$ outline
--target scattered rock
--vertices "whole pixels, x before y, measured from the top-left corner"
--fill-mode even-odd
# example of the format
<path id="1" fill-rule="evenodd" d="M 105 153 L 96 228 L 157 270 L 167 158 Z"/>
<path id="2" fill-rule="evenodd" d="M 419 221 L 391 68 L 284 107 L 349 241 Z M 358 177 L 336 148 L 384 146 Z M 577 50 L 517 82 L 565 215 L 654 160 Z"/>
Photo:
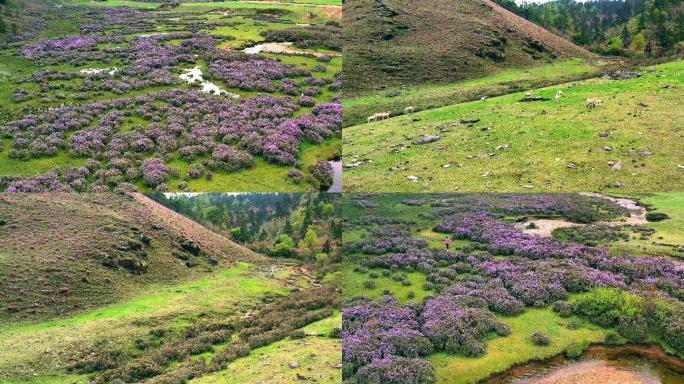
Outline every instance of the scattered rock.
<path id="1" fill-rule="evenodd" d="M 541 96 L 526 96 L 519 100 L 519 102 L 533 102 L 544 101 L 548 101 L 551 99 Z"/>
<path id="2" fill-rule="evenodd" d="M 509 144 L 501 144 L 503 145 L 499 145 L 494 149 L 498 151 L 503 150 L 507 150 L 511 148 Z"/>
<path id="3" fill-rule="evenodd" d="M 301 381 L 308 381 L 309 379 L 310 378 L 300 373 L 297 373 L 296 376 L 297 379 Z"/>
<path id="4" fill-rule="evenodd" d="M 613 147 L 608 145 L 605 145 L 601 147 L 603 150 L 608 151 L 613 151 Z"/>
<path id="5" fill-rule="evenodd" d="M 622 169 L 623 168 L 623 164 L 622 161 L 618 161 L 617 163 L 613 164 L 612 169 L 618 171 Z"/>
<path id="6" fill-rule="evenodd" d="M 440 139 L 441 138 L 440 136 L 432 135 L 425 135 L 423 136 L 418 138 L 412 142 L 413 144 L 418 145 L 426 144 L 434 142 Z"/>
<path id="7" fill-rule="evenodd" d="M 670 219 L 669 215 L 668 215 L 664 213 L 656 212 L 648 212 L 645 217 L 647 221 L 652 222 L 657 222 L 665 220 Z"/>
<path id="8" fill-rule="evenodd" d="M 615 181 L 613 184 L 613 186 L 617 188 L 621 188 L 622 186 L 621 182 L 619 181 Z"/>
<path id="9" fill-rule="evenodd" d="M 413 182 L 417 182 L 419 179 L 419 177 L 412 175 L 406 177 Z"/>
<path id="10" fill-rule="evenodd" d="M 639 106 L 644 107 L 648 107 L 649 105 L 645 102 L 641 102 L 640 101 Z"/>
<path id="11" fill-rule="evenodd" d="M 289 367 L 295 369 L 293 368 L 297 368 L 299 367 L 299 363 L 297 361 L 293 361 L 289 363 Z"/>
<path id="12" fill-rule="evenodd" d="M 639 156 L 646 157 L 644 156 L 649 156 L 653 155 L 653 152 L 647 151 L 641 151 L 640 153 L 639 151 Z"/>
<path id="13" fill-rule="evenodd" d="M 604 138 L 609 136 L 609 132 L 607 131 L 602 131 L 598 133 L 598 136 Z"/>
<path id="14" fill-rule="evenodd" d="M 604 78 L 615 80 L 626 80 L 641 77 L 640 73 L 635 71 L 631 71 L 627 69 L 621 69 L 613 72 L 611 72 L 605 75 Z"/>
<path id="15" fill-rule="evenodd" d="M 461 119 L 458 121 L 462 124 L 474 124 L 479 122 L 481 120 L 479 119 Z"/>
<path id="16" fill-rule="evenodd" d="M 344 167 L 347 168 L 355 168 L 363 164 L 363 162 L 361 161 L 354 161 L 356 162 L 346 163 L 345 162 Z"/>
<path id="17" fill-rule="evenodd" d="M 566 167 L 570 169 L 576 169 L 577 167 L 576 163 L 570 162 L 566 164 Z"/>

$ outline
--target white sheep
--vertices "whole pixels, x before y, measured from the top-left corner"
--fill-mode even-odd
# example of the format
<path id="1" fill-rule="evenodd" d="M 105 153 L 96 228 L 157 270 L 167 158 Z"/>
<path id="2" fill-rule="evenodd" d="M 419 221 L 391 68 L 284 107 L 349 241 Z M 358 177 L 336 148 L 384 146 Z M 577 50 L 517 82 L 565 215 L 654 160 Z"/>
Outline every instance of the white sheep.
<path id="1" fill-rule="evenodd" d="M 525 93 L 525 98 L 531 98 L 533 95 L 534 91 L 532 90 L 529 91 Z"/>
<path id="2" fill-rule="evenodd" d="M 415 107 L 411 106 L 408 106 L 404 108 L 404 114 L 407 115 L 415 112 Z"/>
<path id="3" fill-rule="evenodd" d="M 602 99 L 588 98 L 586 100 L 586 104 L 587 108 L 592 109 L 598 107 L 602 105 Z"/>
<path id="4" fill-rule="evenodd" d="M 368 117 L 367 118 L 367 123 L 368 123 L 372 122 L 377 121 L 377 115 L 373 115 Z"/>
<path id="5" fill-rule="evenodd" d="M 565 96 L 564 92 L 560 90 L 558 91 L 557 92 L 555 96 L 555 100 L 558 101 L 563 97 Z"/>
<path id="6" fill-rule="evenodd" d="M 481 97 L 480 101 L 482 102 L 486 101 L 488 97 L 486 96 L 482 96 L 484 97 Z"/>

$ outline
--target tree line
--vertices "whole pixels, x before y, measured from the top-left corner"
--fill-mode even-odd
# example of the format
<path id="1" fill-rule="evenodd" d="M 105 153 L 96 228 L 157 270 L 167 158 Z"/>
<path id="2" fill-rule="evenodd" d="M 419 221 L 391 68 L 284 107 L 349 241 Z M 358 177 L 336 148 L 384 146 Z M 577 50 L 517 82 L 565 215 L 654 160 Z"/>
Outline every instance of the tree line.
<path id="1" fill-rule="evenodd" d="M 584 2 L 573 0 L 559 0 L 543 3 L 525 2 L 519 5 L 513 0 L 494 0 L 499 4 L 523 17 L 570 39 L 575 43 L 598 53 L 636 57 L 660 57 L 684 53 L 684 5 L 682 0 L 596 0 Z"/>
<path id="2" fill-rule="evenodd" d="M 327 258 L 336 253 L 342 234 L 342 229 L 339 211 L 339 194 L 315 193 L 242 193 L 236 194 L 226 193 L 174 194 L 155 193 L 150 196 L 165 206 L 206 226 L 217 232 L 228 236 L 234 241 L 247 245 L 255 251 L 273 256 L 298 258 L 311 261 Z"/>

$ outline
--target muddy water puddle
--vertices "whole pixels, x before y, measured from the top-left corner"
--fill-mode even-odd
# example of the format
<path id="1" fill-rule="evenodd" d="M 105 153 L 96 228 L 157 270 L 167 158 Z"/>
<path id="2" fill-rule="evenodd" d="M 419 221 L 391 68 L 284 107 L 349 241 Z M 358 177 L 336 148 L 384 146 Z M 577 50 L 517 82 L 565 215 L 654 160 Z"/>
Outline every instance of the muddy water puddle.
<path id="1" fill-rule="evenodd" d="M 591 346 L 579 360 L 569 360 L 560 355 L 547 360 L 523 364 L 483 382 L 485 384 L 684 384 L 684 361 L 666 354 L 657 347 L 629 345 L 616 347 L 608 346 Z"/>

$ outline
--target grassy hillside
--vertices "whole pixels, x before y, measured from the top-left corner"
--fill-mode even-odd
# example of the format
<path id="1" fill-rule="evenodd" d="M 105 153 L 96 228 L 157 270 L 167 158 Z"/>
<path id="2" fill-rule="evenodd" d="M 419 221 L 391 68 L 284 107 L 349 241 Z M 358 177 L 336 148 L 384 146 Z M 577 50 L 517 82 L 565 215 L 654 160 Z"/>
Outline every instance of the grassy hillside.
<path id="1" fill-rule="evenodd" d="M 0 305 L 3 309 L 0 315 L 3 319 L 39 319 L 91 309 L 140 291 L 151 285 L 174 283 L 200 276 L 217 264 L 226 265 L 237 259 L 256 259 L 257 255 L 168 210 L 156 205 L 142 195 L 134 197 L 106 194 L 80 195 L 62 194 L 4 195 L 0 201 L 1 238 L 0 247 Z"/>
<path id="2" fill-rule="evenodd" d="M 348 97 L 343 100 L 343 126 L 347 127 L 365 123 L 367 117 L 379 112 L 390 112 L 391 116 L 397 116 L 403 114 L 404 108 L 411 105 L 417 111 L 432 109 L 454 104 L 478 100 L 485 96 L 492 97 L 563 83 L 591 78 L 613 66 L 613 62 L 606 61 L 592 62 L 579 58 L 574 58 L 567 60 L 560 60 L 530 68 L 516 69 L 504 69 L 493 74 L 475 79 L 443 84 L 428 84 L 408 86 L 394 86 L 382 91 L 355 97 Z"/>
<path id="3" fill-rule="evenodd" d="M 38 383 L 133 382 L 145 378 L 161 383 L 204 374 L 221 375 L 230 361 L 230 368 L 251 364 L 256 359 L 289 371 L 286 382 L 297 380 L 295 373 L 307 375 L 310 368 L 323 372 L 331 383 L 339 369 L 330 364 L 341 345 L 333 330 L 340 327 L 334 288 L 317 286 L 302 267 L 290 261 L 266 258 L 238 245 L 142 195 L 86 194 L 15 194 L 0 196 L 0 379 L 4 383 Z M 288 368 L 289 361 L 302 361 L 299 369 Z M 278 318 L 278 333 L 271 330 L 275 313 Z M 287 352 L 277 355 L 263 352 L 283 349 Z M 319 356 L 308 356 L 310 348 L 318 350 Z M 240 355 L 231 357 L 232 348 L 241 350 Z M 263 375 L 271 371 L 257 370 Z"/>
<path id="4" fill-rule="evenodd" d="M 345 163 L 358 165 L 345 170 L 345 191 L 609 191 L 669 191 L 681 189 L 682 158 L 682 98 L 678 97 L 684 84 L 682 74 L 683 60 L 641 69 L 642 77 L 628 80 L 594 79 L 535 90 L 534 94 L 549 99 L 535 102 L 519 102 L 524 96 L 522 92 L 480 101 L 459 104 L 345 129 L 344 135 Z M 424 135 L 440 136 L 436 142 L 414 146 L 413 141 Z M 585 98 L 600 98 L 604 104 L 594 109 L 587 108 Z M 553 99 L 559 89 L 566 95 L 558 101 Z M 475 123 L 461 123 L 469 119 L 476 119 Z"/>
<path id="5" fill-rule="evenodd" d="M 422 1 L 419 5 L 407 0 L 377 0 L 372 1 L 347 1 L 343 18 L 343 26 L 346 45 L 344 69 L 346 96 L 361 94 L 391 86 L 431 83 L 443 83 L 482 77 L 505 68 L 523 68 L 549 62 L 557 58 L 580 57 L 588 58 L 593 57 L 589 52 L 537 26 L 489 1 L 472 0 L 455 2 L 443 0 Z"/>

